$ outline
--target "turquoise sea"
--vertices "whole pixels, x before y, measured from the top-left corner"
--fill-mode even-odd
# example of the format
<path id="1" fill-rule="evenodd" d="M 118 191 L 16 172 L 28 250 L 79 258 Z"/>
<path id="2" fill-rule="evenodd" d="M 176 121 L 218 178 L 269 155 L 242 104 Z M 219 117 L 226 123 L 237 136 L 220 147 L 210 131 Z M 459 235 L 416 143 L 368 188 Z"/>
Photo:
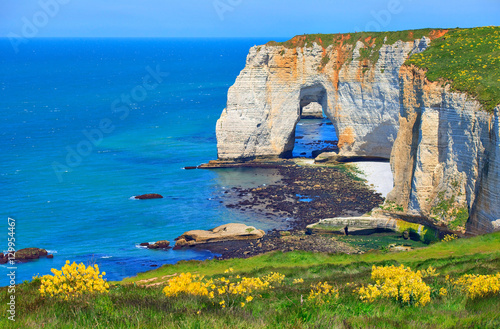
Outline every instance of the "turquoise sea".
<path id="1" fill-rule="evenodd" d="M 159 251 L 140 248 L 138 243 L 173 239 L 189 229 L 208 229 L 229 222 L 244 222 L 267 230 L 278 225 L 256 215 L 226 208 L 221 201 L 225 191 L 233 186 L 256 186 L 270 182 L 269 171 L 256 169 L 234 170 L 182 170 L 186 166 L 197 165 L 216 158 L 215 124 L 226 102 L 227 91 L 245 64 L 246 55 L 250 46 L 266 43 L 268 39 L 35 39 L 24 45 L 18 54 L 13 52 L 8 40 L 0 38 L 0 135 L 0 194 L 1 206 L 0 249 L 7 250 L 9 217 L 15 219 L 15 248 L 37 247 L 49 250 L 55 257 L 16 265 L 16 280 L 19 284 L 37 274 L 49 274 L 51 268 L 60 268 L 66 260 L 98 264 L 110 280 L 116 280 L 169 263 L 185 259 L 206 259 L 215 256 L 209 252 L 188 250 L 176 251 Z M 154 200 L 132 200 L 132 196 L 146 193 L 160 193 L 165 198 Z M 0 287 L 8 284 L 7 266 L 1 265 Z M 325 119 L 312 122 L 316 127 Z"/>

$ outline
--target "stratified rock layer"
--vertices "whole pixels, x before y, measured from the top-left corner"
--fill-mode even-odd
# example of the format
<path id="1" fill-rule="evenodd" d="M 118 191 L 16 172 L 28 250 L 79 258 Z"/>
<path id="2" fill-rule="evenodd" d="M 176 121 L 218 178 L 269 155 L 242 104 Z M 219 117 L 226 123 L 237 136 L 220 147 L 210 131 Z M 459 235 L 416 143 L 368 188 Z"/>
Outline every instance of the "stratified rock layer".
<path id="1" fill-rule="evenodd" d="M 423 51 L 430 41 L 426 37 L 410 42 L 397 41 L 393 44 L 384 44 L 379 51 L 379 57 L 375 64 L 367 59 L 361 59 L 360 51 L 367 49 L 364 43 L 358 42 L 354 45 L 341 42 L 324 48 L 315 43 L 310 47 L 287 48 L 283 46 L 256 46 L 250 49 L 245 67 L 228 93 L 227 105 L 216 125 L 218 148 L 218 158 L 223 159 L 249 159 L 259 157 L 288 156 L 293 149 L 295 138 L 295 127 L 299 120 L 303 108 L 313 102 L 321 104 L 323 112 L 333 123 L 339 138 L 339 154 L 345 156 L 368 156 L 389 158 L 393 143 L 397 135 L 399 110 L 399 69 L 409 54 Z"/>
<path id="2" fill-rule="evenodd" d="M 438 223 L 445 223 L 452 229 L 475 233 L 488 232 L 500 229 L 500 147 L 499 106 L 492 114 L 484 111 L 479 103 L 465 93 L 451 92 L 449 86 L 428 81 L 423 70 L 405 66 L 400 71 L 402 104 L 399 133 L 392 151 L 391 163 L 394 174 L 395 186 L 387 199 L 403 207 L 409 214 L 422 215 L 432 218 Z"/>
<path id="3" fill-rule="evenodd" d="M 334 125 L 338 136 L 338 154 L 332 154 L 329 158 L 370 157 L 390 158 L 394 177 L 394 189 L 388 196 L 387 200 L 403 208 L 407 215 L 428 219 L 438 226 L 445 226 L 456 232 L 480 233 L 500 230 L 500 141 L 499 106 L 491 113 L 484 111 L 480 103 L 464 93 L 452 92 L 447 84 L 429 82 L 422 71 L 403 65 L 406 59 L 413 54 L 424 51 L 432 40 L 426 37 L 409 42 L 398 41 L 390 44 L 384 42 L 375 59 L 364 56 L 375 43 L 369 37 L 356 43 L 347 43 L 350 35 L 342 35 L 338 42 L 325 48 L 316 43 L 294 48 L 281 45 L 256 46 L 250 49 L 246 65 L 229 91 L 227 105 L 216 125 L 219 160 L 241 160 L 270 157 L 285 157 L 291 155 L 295 139 L 295 128 L 305 107 L 314 102 L 321 104 L 324 113 Z M 442 37 L 447 31 L 433 31 L 433 38 Z"/>
<path id="4" fill-rule="evenodd" d="M 302 108 L 301 117 L 303 119 L 319 119 L 323 118 L 322 105 L 316 102 L 311 102 L 310 104 L 305 106 Z"/>

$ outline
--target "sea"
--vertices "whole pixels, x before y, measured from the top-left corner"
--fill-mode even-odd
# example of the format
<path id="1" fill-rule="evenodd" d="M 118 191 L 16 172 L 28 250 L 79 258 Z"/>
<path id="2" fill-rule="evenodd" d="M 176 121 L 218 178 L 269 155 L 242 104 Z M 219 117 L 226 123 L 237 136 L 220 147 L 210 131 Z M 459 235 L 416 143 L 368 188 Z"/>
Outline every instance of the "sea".
<path id="1" fill-rule="evenodd" d="M 208 251 L 192 250 L 152 250 L 141 247 L 139 243 L 169 240 L 173 244 L 174 238 L 191 229 L 209 229 L 229 222 L 244 223 L 266 230 L 286 226 L 286 217 L 281 224 L 256 214 L 227 208 L 224 196 L 231 187 L 256 187 L 276 181 L 276 172 L 264 169 L 184 170 L 185 166 L 195 166 L 217 158 L 215 124 L 226 104 L 227 92 L 244 66 L 249 47 L 267 42 L 270 38 L 226 39 L 172 39 L 84 38 L 64 39 L 39 38 L 21 44 L 16 54 L 8 39 L 0 39 L 0 199 L 2 203 L 0 219 L 0 252 L 31 247 L 44 248 L 55 257 L 51 259 L 43 258 L 29 262 L 0 265 L 0 287 L 10 284 L 9 274 L 15 272 L 15 282 L 20 283 L 37 275 L 51 274 L 51 268 L 61 268 L 66 261 L 88 264 L 98 264 L 108 280 L 114 281 L 181 260 L 204 260 L 217 256 Z M 325 119 L 303 120 L 297 125 L 297 133 L 305 137 L 298 140 L 294 155 L 306 153 L 309 157 L 315 140 L 335 139 L 335 132 Z M 165 198 L 150 200 L 135 200 L 134 196 L 147 193 L 159 193 Z M 273 38 L 280 42 L 288 38 Z"/>

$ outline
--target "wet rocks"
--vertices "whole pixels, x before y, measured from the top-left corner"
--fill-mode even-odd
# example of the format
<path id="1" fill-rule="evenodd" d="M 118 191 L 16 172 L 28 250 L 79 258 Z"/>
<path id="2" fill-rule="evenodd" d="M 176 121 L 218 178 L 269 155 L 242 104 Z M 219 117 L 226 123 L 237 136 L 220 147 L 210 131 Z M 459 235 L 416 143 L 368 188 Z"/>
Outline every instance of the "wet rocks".
<path id="1" fill-rule="evenodd" d="M 288 220 L 292 229 L 305 229 L 308 224 L 314 223 L 321 219 L 343 216 L 347 213 L 351 216 L 359 216 L 371 210 L 383 202 L 383 198 L 369 189 L 365 184 L 355 181 L 339 169 L 327 167 L 317 167 L 289 165 L 283 165 L 277 169 L 282 179 L 278 183 L 247 189 L 237 188 L 227 198 L 226 207 L 239 210 L 252 211 L 271 217 L 282 224 L 283 220 Z"/>
<path id="2" fill-rule="evenodd" d="M 170 248 L 170 242 L 166 240 L 161 240 L 152 244 L 146 243 L 141 243 L 141 246 L 145 246 L 149 249 L 166 249 Z"/>
<path id="3" fill-rule="evenodd" d="M 0 253 L 0 264 L 8 263 L 9 259 L 14 260 L 17 262 L 23 262 L 31 260 L 39 259 L 41 257 L 53 258 L 53 255 L 48 254 L 47 250 L 39 248 L 24 248 L 24 249 L 17 250 L 13 256 L 9 253 L 3 254 L 5 253 Z"/>
<path id="4" fill-rule="evenodd" d="M 135 199 L 142 199 L 140 200 L 147 199 L 158 199 L 163 198 L 163 196 L 159 194 L 151 193 L 153 194 L 147 194 L 136 196 L 135 195 Z"/>
<path id="5" fill-rule="evenodd" d="M 312 235 L 305 235 L 305 231 L 292 231 L 294 232 L 271 230 L 264 237 L 258 240 L 253 243 L 249 241 L 229 241 L 218 243 L 213 243 L 202 246 L 196 246 L 196 248 L 208 250 L 222 255 L 218 259 L 241 258 L 245 258 L 255 256 L 263 253 L 275 251 L 288 252 L 296 250 L 301 250 L 314 252 L 335 253 L 347 253 L 349 254 L 358 253 L 359 251 L 345 243 L 337 240 L 330 236 Z"/>

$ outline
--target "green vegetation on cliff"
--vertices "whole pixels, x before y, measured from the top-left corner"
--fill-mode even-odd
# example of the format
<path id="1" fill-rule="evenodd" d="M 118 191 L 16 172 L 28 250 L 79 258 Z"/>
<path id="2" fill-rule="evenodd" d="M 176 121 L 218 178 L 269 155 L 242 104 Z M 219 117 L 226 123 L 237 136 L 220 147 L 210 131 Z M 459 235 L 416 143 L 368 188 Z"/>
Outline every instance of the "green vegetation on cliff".
<path id="1" fill-rule="evenodd" d="M 295 48 L 309 47 L 316 43 L 326 49 L 331 45 L 338 47 L 342 45 L 350 45 L 354 50 L 354 46 L 358 41 L 363 43 L 366 46 L 360 50 L 360 60 L 367 60 L 374 64 L 378 61 L 380 48 L 385 44 L 391 45 L 400 40 L 405 42 L 440 33 L 440 30 L 428 29 L 419 29 L 415 30 L 409 30 L 389 32 L 361 32 L 341 34 L 317 34 L 299 35 L 285 42 L 280 42 L 270 41 L 266 45 L 275 46 L 283 46 L 290 49 Z M 327 54 L 323 59 L 322 65 L 324 66 L 330 60 Z M 353 56 L 348 56 L 349 61 Z"/>
<path id="2" fill-rule="evenodd" d="M 397 40 L 407 41 L 411 41 L 430 35 L 433 29 L 418 29 L 416 30 L 409 30 L 390 32 L 361 32 L 340 34 L 315 34 L 299 35 L 285 42 L 279 42 L 271 41 L 267 43 L 267 45 L 274 46 L 283 46 L 287 48 L 306 47 L 311 46 L 316 43 L 326 48 L 331 45 L 338 46 L 343 42 L 343 44 L 355 45 L 358 40 L 366 44 L 374 45 L 379 49 L 384 44 L 394 44 Z"/>
<path id="3" fill-rule="evenodd" d="M 285 42 L 268 42 L 267 45 L 274 46 L 282 46 L 290 49 L 294 48 L 311 47 L 315 42 L 325 49 L 332 45 L 337 48 L 344 44 L 354 46 L 358 41 L 364 43 L 364 48 L 360 48 L 360 61 L 366 60 L 374 65 L 378 61 L 380 48 L 385 44 L 390 45 L 400 40 L 407 42 L 427 36 L 432 40 L 430 47 L 422 53 L 411 56 L 405 64 L 410 65 L 412 64 L 426 70 L 426 76 L 431 81 L 441 80 L 450 82 L 452 89 L 472 95 L 483 105 L 486 110 L 491 111 L 500 103 L 500 27 L 491 26 L 466 29 L 452 29 L 448 30 L 436 29 L 424 29 L 389 32 L 361 32 L 341 34 L 319 34 L 299 35 Z M 323 68 L 330 60 L 329 54 L 325 54 L 321 64 Z M 353 56 L 347 56 L 348 62 Z"/>
<path id="4" fill-rule="evenodd" d="M 165 266 L 111 286 L 109 294 L 87 295 L 68 301 L 39 296 L 40 279 L 16 286 L 16 322 L 9 321 L 5 315 L 0 320 L 0 328 L 225 328 L 366 328 L 370 327 L 397 328 L 498 328 L 500 324 L 500 315 L 498 308 L 500 297 L 498 293 L 475 299 L 470 298 L 453 288 L 446 276 L 456 279 L 465 274 L 491 275 L 500 271 L 500 232 L 468 239 L 461 239 L 433 244 L 429 247 L 401 253 L 372 252 L 361 255 L 338 254 L 334 255 L 297 251 L 287 253 L 275 252 L 247 259 L 213 260 L 201 262 L 191 261 Z M 162 291 L 166 281 L 174 275 L 187 272 L 205 275 L 206 279 L 227 280 L 229 267 L 233 277 L 261 277 L 271 272 L 278 272 L 286 275 L 283 283 L 254 295 L 243 307 L 239 302 L 221 307 L 222 303 L 213 303 L 209 297 L 182 293 L 177 296 L 167 297 Z M 373 302 L 362 302 L 354 290 L 373 282 L 370 277 L 373 266 L 386 266 L 403 264 L 414 270 L 424 270 L 431 266 L 440 274 L 425 277 L 424 281 L 431 289 L 430 302 L 423 306 L 410 306 L 387 299 L 378 299 Z M 339 297 L 331 296 L 319 303 L 310 301 L 311 285 L 327 281 Z M 11 296 L 7 288 L 0 288 L 1 311 L 5 314 Z M 139 285 L 154 284 L 148 288 Z M 155 281 L 164 284 L 154 285 Z"/>
<path id="5" fill-rule="evenodd" d="M 460 29 L 452 30 L 445 35 L 432 41 L 431 46 L 422 53 L 414 55 L 406 61 L 407 66 L 411 64 L 427 70 L 426 75 L 430 81 L 436 81 L 441 79 L 449 81 L 453 90 L 465 92 L 473 96 L 483 105 L 485 109 L 490 111 L 500 104 L 500 27 L 490 27 L 466 29 Z"/>

